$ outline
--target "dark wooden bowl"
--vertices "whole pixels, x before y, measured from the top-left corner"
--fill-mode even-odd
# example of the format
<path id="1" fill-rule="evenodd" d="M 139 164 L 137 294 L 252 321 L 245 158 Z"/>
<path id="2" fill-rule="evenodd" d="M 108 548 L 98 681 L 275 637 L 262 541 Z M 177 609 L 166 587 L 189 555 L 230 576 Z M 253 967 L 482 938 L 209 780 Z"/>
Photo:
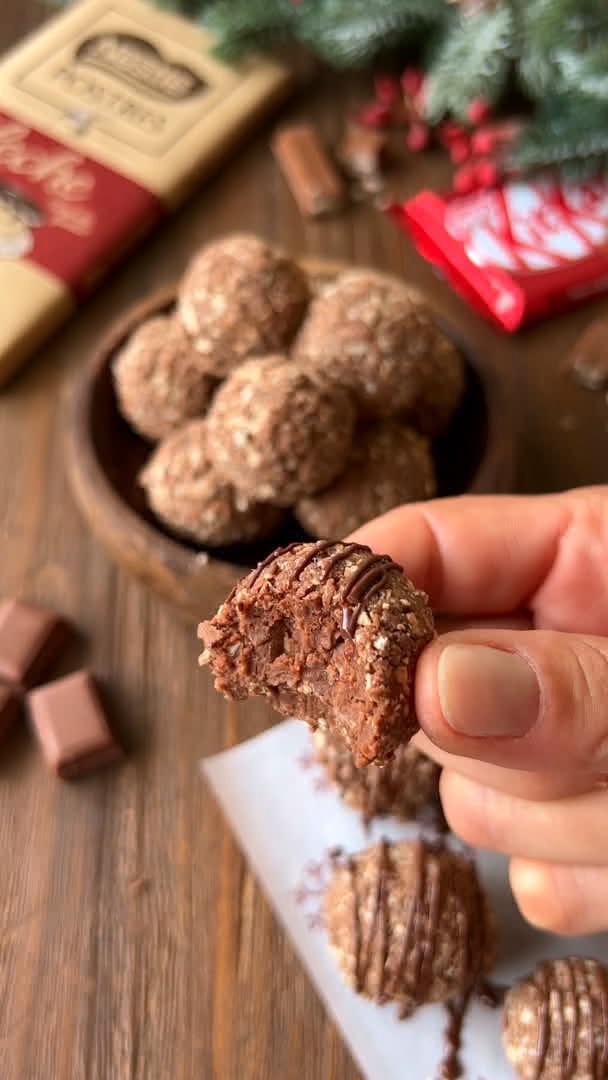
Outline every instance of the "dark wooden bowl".
<path id="1" fill-rule="evenodd" d="M 83 370 L 72 401 L 67 427 L 67 465 L 74 496 L 91 529 L 115 561 L 160 593 L 190 620 L 208 615 L 245 569 L 252 566 L 275 547 L 306 535 L 292 518 L 276 535 L 261 543 L 205 550 L 173 536 L 150 515 L 136 477 L 150 451 L 150 445 L 132 431 L 118 411 L 111 373 L 111 358 L 139 323 L 152 314 L 170 310 L 175 301 L 175 288 L 161 290 L 131 310 L 110 332 Z M 434 446 L 440 496 L 466 492 L 497 492 L 510 490 L 513 480 L 513 451 L 512 416 L 508 391 L 492 368 L 470 352 L 458 333 L 446 325 L 442 326 L 462 351 L 467 363 L 467 385 L 463 401 L 447 433 Z M 344 268 L 344 264 L 302 259 L 302 265 L 314 280 L 327 280 Z"/>

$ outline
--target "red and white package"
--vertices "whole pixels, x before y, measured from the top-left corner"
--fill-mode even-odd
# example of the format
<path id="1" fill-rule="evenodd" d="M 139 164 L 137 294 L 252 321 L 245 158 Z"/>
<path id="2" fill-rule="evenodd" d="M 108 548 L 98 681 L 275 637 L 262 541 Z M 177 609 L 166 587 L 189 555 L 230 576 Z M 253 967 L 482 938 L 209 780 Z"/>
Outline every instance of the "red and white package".
<path id="1" fill-rule="evenodd" d="M 608 290 L 608 179 L 576 184 L 561 183 L 556 179 L 543 178 L 532 181 L 510 180 L 497 187 L 460 196 L 423 192 L 404 204 L 393 204 L 388 210 L 401 227 L 411 235 L 421 255 L 439 267 L 452 286 L 477 311 L 510 333 L 524 324 L 567 309 Z"/>

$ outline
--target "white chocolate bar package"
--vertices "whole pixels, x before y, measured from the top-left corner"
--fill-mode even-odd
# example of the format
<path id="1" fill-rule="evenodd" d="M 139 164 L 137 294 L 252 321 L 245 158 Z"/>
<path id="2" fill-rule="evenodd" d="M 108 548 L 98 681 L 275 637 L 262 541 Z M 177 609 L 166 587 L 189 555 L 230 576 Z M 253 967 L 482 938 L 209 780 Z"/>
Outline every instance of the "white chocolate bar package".
<path id="1" fill-rule="evenodd" d="M 62 321 L 121 257 L 155 224 L 177 207 L 258 116 L 286 93 L 289 83 L 288 71 L 276 62 L 254 58 L 232 67 L 213 57 L 211 36 L 182 18 L 151 7 L 139 0 L 82 0 L 47 23 L 0 62 L 0 386 Z"/>

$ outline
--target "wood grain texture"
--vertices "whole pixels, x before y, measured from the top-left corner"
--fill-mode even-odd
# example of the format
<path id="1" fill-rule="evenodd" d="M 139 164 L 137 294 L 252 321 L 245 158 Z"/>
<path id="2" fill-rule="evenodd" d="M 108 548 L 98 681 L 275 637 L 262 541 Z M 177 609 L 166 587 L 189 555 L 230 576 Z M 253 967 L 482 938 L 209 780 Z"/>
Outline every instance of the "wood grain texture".
<path id="1" fill-rule="evenodd" d="M 0 1077 L 12 1080 L 354 1080 L 358 1074 L 198 774 L 197 760 L 263 730 L 273 719 L 265 705 L 226 706 L 197 667 L 194 636 L 161 601 L 114 566 L 88 532 L 71 499 L 64 468 L 64 406 L 82 364 L 113 318 L 148 291 L 175 280 L 194 246 L 227 229 L 252 229 L 293 251 L 361 262 L 408 275 L 432 293 L 437 307 L 462 328 L 479 349 L 493 353 L 497 370 L 514 374 L 520 424 L 517 486 L 524 491 L 546 490 L 608 479 L 608 412 L 603 396 L 580 390 L 559 374 L 560 363 L 578 331 L 593 313 L 608 312 L 606 300 L 507 339 L 476 319 L 436 278 L 386 219 L 364 206 L 321 224 L 301 220 L 270 157 L 267 129 L 251 140 L 203 191 L 129 260 L 0 398 L 0 593 L 24 595 L 56 607 L 74 619 L 84 633 L 64 667 L 89 662 L 110 690 L 116 723 L 132 751 L 124 766 L 75 785 L 59 784 L 47 771 L 25 727 L 1 750 L 0 772 Z M 329 142 L 338 138 L 345 110 L 368 93 L 366 81 L 326 75 L 282 113 L 285 118 L 315 117 Z M 31 0 L 2 0 L 0 45 L 3 49 L 43 18 L 46 9 Z M 431 155 L 410 160 L 395 182 L 403 195 L 441 181 L 444 165 Z"/>

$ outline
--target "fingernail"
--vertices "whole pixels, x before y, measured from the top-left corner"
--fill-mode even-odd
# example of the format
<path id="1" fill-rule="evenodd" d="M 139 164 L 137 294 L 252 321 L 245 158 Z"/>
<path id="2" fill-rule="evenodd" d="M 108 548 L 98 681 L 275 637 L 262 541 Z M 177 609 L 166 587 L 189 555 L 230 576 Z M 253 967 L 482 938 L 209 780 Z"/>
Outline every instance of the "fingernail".
<path id="1" fill-rule="evenodd" d="M 439 658 L 437 672 L 439 700 L 445 720 L 454 731 L 472 736 L 524 736 L 536 722 L 539 706 L 539 689 L 537 679 L 532 669 L 521 656 L 483 645 L 454 644 L 445 646 Z"/>

